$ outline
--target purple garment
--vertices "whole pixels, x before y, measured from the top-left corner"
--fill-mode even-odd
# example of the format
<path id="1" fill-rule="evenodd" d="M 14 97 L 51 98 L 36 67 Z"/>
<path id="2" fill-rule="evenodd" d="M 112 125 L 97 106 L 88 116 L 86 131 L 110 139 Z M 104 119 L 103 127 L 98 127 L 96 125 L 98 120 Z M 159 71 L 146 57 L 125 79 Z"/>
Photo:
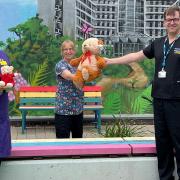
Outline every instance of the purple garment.
<path id="1" fill-rule="evenodd" d="M 5 60 L 9 65 L 10 63 L 10 61 L 7 55 L 1 50 L 0 51 L 0 59 L 1 59 Z"/>
<path id="2" fill-rule="evenodd" d="M 10 155 L 11 149 L 11 139 L 10 128 L 10 124 L 8 112 L 8 96 L 7 92 L 2 92 L 4 93 L 0 93 L 0 158 L 6 157 Z M 9 66 L 10 64 L 10 63 L 9 59 L 6 54 L 2 51 L 0 51 L 0 62 L 4 60 L 5 61 L 6 61 Z M 1 63 L 0 66 L 1 68 Z"/>

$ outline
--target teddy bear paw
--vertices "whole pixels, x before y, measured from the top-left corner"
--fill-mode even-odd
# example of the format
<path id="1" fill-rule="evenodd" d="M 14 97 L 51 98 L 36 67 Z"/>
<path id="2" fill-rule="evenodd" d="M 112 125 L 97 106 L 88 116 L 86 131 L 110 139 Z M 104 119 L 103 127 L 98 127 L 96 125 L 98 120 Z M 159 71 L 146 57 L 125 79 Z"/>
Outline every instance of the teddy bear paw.
<path id="1" fill-rule="evenodd" d="M 78 89 L 82 90 L 83 86 L 83 83 L 77 82 L 75 81 L 73 82 L 77 89 Z"/>
<path id="2" fill-rule="evenodd" d="M 89 76 L 88 70 L 85 68 L 83 68 L 82 71 L 82 75 L 84 80 L 88 80 Z"/>
<path id="3" fill-rule="evenodd" d="M 76 87 L 77 88 L 81 90 L 82 90 L 83 86 L 84 86 L 83 82 L 79 81 L 73 81 L 73 83 Z"/>
<path id="4" fill-rule="evenodd" d="M 6 86 L 8 88 L 12 88 L 13 86 L 13 84 L 11 83 L 7 83 Z"/>
<path id="5" fill-rule="evenodd" d="M 4 87 L 5 86 L 5 82 L 4 81 L 0 81 L 0 87 Z"/>

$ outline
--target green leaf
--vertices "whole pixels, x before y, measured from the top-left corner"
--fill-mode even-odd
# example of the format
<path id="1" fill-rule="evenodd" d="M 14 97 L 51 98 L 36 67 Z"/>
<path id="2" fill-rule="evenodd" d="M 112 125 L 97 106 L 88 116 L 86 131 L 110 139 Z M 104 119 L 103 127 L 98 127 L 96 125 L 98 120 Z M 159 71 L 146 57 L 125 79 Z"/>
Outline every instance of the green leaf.
<path id="1" fill-rule="evenodd" d="M 102 135 L 105 137 L 128 137 L 139 136 L 143 136 L 145 134 L 144 129 L 143 131 L 144 126 L 138 125 L 136 125 L 134 121 L 130 120 L 123 120 L 119 118 L 120 119 L 116 118 L 113 114 L 113 122 L 112 122 L 108 124 L 106 124 L 105 133 Z"/>
<path id="2" fill-rule="evenodd" d="M 37 69 L 36 69 L 32 72 L 30 73 L 28 81 L 31 86 L 42 86 L 47 85 L 49 72 L 48 71 L 48 62 L 46 59 L 44 62 L 37 67 Z"/>

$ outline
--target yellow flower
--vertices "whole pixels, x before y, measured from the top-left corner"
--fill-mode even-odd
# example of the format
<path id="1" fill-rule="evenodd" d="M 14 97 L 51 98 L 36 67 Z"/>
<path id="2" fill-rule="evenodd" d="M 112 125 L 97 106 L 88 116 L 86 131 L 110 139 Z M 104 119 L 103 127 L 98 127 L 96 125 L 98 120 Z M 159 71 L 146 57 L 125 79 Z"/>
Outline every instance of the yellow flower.
<path id="1" fill-rule="evenodd" d="M 0 60 L 0 65 L 5 66 L 3 65 L 7 65 L 7 62 L 1 59 Z"/>

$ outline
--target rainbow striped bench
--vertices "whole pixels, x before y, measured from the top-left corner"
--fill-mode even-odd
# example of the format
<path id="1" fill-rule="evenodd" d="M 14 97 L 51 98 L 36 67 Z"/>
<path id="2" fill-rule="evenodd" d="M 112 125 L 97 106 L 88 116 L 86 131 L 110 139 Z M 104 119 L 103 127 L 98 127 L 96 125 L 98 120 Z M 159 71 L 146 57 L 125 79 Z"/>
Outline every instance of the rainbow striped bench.
<path id="1" fill-rule="evenodd" d="M 15 158 L 36 157 L 53 157 L 76 156 L 96 156 L 110 155 L 133 156 L 137 156 L 137 155 L 141 156 L 146 154 L 150 154 L 155 155 L 156 151 L 155 141 L 154 137 L 142 137 L 138 138 L 137 137 L 133 138 L 95 138 L 73 139 L 43 139 L 21 140 L 12 140 L 12 149 L 11 158 Z"/>
<path id="2" fill-rule="evenodd" d="M 131 147 L 131 152 L 133 155 L 150 154 L 156 154 L 156 148 L 155 141 L 155 137 L 125 137 L 123 138 L 125 142 L 129 144 Z"/>
<path id="3" fill-rule="evenodd" d="M 54 104 L 55 100 L 56 90 L 56 86 L 33 86 L 29 87 L 21 87 L 19 91 L 19 110 L 21 111 L 22 117 L 22 134 L 26 128 L 26 116 L 28 111 L 31 110 L 54 110 L 55 106 Z M 102 100 L 102 87 L 100 86 L 86 86 L 83 88 L 84 94 L 84 110 L 89 110 L 94 111 L 95 115 L 95 121 L 97 124 L 98 133 L 100 133 L 101 129 L 101 110 L 103 109 Z"/>

